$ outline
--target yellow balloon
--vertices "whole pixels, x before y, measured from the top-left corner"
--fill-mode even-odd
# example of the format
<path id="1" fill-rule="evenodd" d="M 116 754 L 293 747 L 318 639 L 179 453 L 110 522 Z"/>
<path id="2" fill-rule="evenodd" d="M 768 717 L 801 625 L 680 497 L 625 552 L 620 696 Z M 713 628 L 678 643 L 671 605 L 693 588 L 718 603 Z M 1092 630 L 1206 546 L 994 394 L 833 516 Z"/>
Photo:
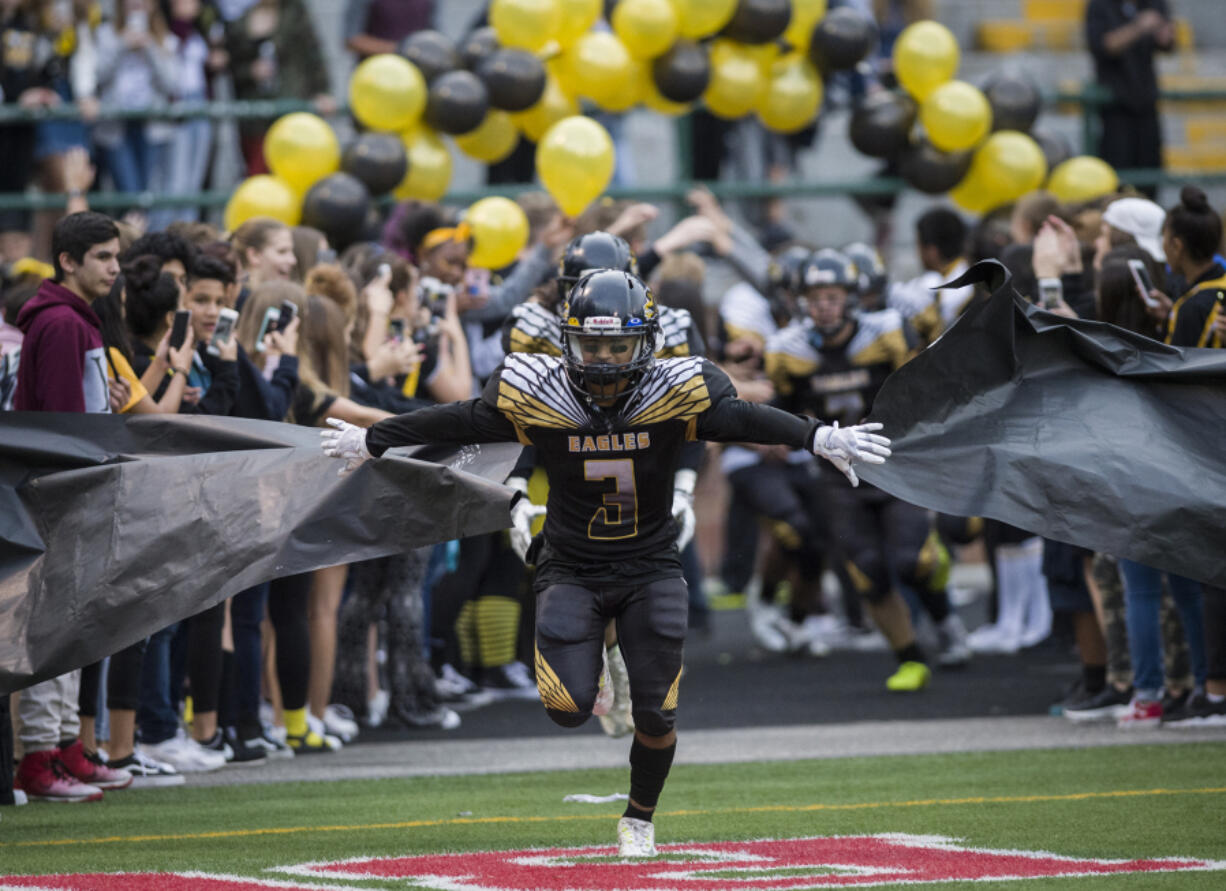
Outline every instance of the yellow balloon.
<path id="1" fill-rule="evenodd" d="M 1047 175 L 1046 157 L 1037 142 L 1028 135 L 1017 131 L 1000 131 L 992 134 L 976 152 L 971 172 L 986 191 L 987 198 L 993 207 L 1010 203 L 1041 187 Z"/>
<path id="2" fill-rule="evenodd" d="M 643 100 L 647 92 L 647 85 L 651 78 L 650 62 L 638 59 L 631 59 L 630 67 L 625 80 L 618 91 L 610 93 L 600 105 L 603 110 L 616 113 L 628 111 Z"/>
<path id="3" fill-rule="evenodd" d="M 536 155 L 536 168 L 543 185 L 566 215 L 576 217 L 605 190 L 612 176 L 615 164 L 615 152 L 612 140 L 605 128 L 597 122 L 584 116 L 575 116 L 564 119 L 551 127 L 539 144 Z"/>
<path id="4" fill-rule="evenodd" d="M 301 198 L 284 182 L 273 176 L 262 174 L 247 178 L 233 192 L 226 205 L 224 213 L 224 224 L 227 230 L 232 232 L 245 221 L 255 217 L 271 217 L 292 226 L 299 222 L 301 211 Z"/>
<path id="5" fill-rule="evenodd" d="M 505 46 L 536 51 L 553 39 L 561 21 L 561 11 L 557 0 L 493 0 L 489 9 L 489 20 L 497 35 L 500 43 Z"/>
<path id="6" fill-rule="evenodd" d="M 510 265 L 527 243 L 529 235 L 529 223 L 526 215 L 520 206 L 508 198 L 495 196 L 479 200 L 469 207 L 464 218 L 472 230 L 473 248 L 468 261 L 471 266 L 497 270 Z"/>
<path id="7" fill-rule="evenodd" d="M 949 198 L 960 208 L 974 214 L 982 214 L 993 209 L 987 190 L 969 174 L 956 187 L 949 192 Z"/>
<path id="8" fill-rule="evenodd" d="M 544 93 L 537 103 L 524 111 L 511 114 L 511 119 L 527 138 L 538 143 L 546 132 L 557 122 L 571 116 L 579 114 L 580 109 L 577 101 L 561 87 L 555 77 L 548 75 Z"/>
<path id="9" fill-rule="evenodd" d="M 1098 158 L 1087 156 L 1078 156 L 1069 159 L 1056 166 L 1051 173 L 1046 188 L 1062 202 L 1075 203 L 1096 198 L 1116 192 L 1119 187 L 1118 177 L 1112 166 Z"/>
<path id="10" fill-rule="evenodd" d="M 929 139 L 936 148 L 946 152 L 966 150 L 978 144 L 991 131 L 992 117 L 991 106 L 983 92 L 970 84 L 960 81 L 952 81 L 936 88 L 921 104 L 920 117 Z"/>
<path id="11" fill-rule="evenodd" d="M 951 80 L 956 72 L 960 61 L 960 51 L 955 37 L 947 27 L 935 21 L 925 20 L 913 24 L 904 29 L 895 43 L 893 54 L 894 71 L 901 85 L 917 100 L 923 101 L 940 85 Z"/>
<path id="12" fill-rule="evenodd" d="M 448 189 L 452 174 L 452 157 L 446 145 L 436 132 L 423 126 L 401 134 L 408 156 L 409 167 L 405 178 L 394 191 L 395 198 L 403 200 L 412 198 L 435 201 L 443 197 Z"/>
<path id="13" fill-rule="evenodd" d="M 736 10 L 738 0 L 671 0 L 677 14 L 680 36 L 694 39 L 709 36 L 721 30 L 731 19 Z"/>
<path id="14" fill-rule="evenodd" d="M 303 112 L 296 112 L 283 116 L 274 122 L 265 135 L 263 149 L 265 159 L 272 173 L 294 189 L 303 193 L 318 180 L 339 170 L 341 154 L 339 143 L 331 126 L 319 116 Z"/>
<path id="15" fill-rule="evenodd" d="M 454 137 L 455 144 L 468 156 L 486 163 L 495 163 L 504 159 L 514 151 L 519 139 L 519 133 L 508 112 L 496 109 L 489 109 L 481 125 L 472 131 Z"/>
<path id="16" fill-rule="evenodd" d="M 677 14 L 670 0 L 620 0 L 614 9 L 611 23 L 614 31 L 635 58 L 648 59 L 661 55 L 671 47 L 677 38 L 679 25 Z"/>
<path id="17" fill-rule="evenodd" d="M 625 46 L 617 36 L 608 32 L 590 32 L 579 39 L 564 55 L 562 61 L 564 75 L 563 86 L 571 89 L 579 95 L 590 99 L 602 107 L 611 109 L 621 103 L 623 91 L 634 75 L 633 59 Z"/>
<path id="18" fill-rule="evenodd" d="M 816 118 L 822 97 L 822 83 L 812 64 L 798 53 L 792 53 L 777 61 L 771 66 L 769 79 L 757 111 L 760 119 L 767 128 L 782 133 L 796 132 L 811 123 Z"/>
<path id="19" fill-rule="evenodd" d="M 783 40 L 795 50 L 801 52 L 807 52 L 810 46 L 813 32 L 817 24 L 826 13 L 828 4 L 827 0 L 793 0 L 792 16 L 787 29 L 783 35 Z"/>
<path id="20" fill-rule="evenodd" d="M 354 114 L 367 129 L 388 132 L 401 132 L 415 125 L 419 120 L 426 105 L 427 87 L 424 77 L 416 66 L 407 59 L 395 54 L 382 54 L 368 57 L 357 66 L 349 82 L 349 101 Z"/>
<path id="21" fill-rule="evenodd" d="M 592 27 L 601 16 L 603 9 L 602 0 L 557 0 L 560 12 L 559 21 L 554 37 L 560 47 L 564 49 L 570 46 Z"/>
<path id="22" fill-rule="evenodd" d="M 730 119 L 738 118 L 754 110 L 764 90 L 766 81 L 762 68 L 754 54 L 738 43 L 722 39 L 714 42 L 710 51 L 711 78 L 703 98 L 710 111 L 717 116 Z"/>

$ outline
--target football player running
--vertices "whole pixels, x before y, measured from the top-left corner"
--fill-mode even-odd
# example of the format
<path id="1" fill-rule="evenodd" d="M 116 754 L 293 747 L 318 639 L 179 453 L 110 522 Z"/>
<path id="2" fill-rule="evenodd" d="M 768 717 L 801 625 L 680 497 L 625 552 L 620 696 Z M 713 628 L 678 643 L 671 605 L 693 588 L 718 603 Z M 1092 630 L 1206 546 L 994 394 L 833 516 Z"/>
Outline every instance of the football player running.
<path id="1" fill-rule="evenodd" d="M 533 445 L 550 482 L 544 531 L 532 544 L 537 600 L 535 640 L 537 688 L 550 719 L 565 727 L 579 727 L 592 713 L 601 673 L 606 622 L 615 620 L 630 679 L 635 732 L 630 751 L 630 801 L 616 829 L 621 856 L 655 855 L 653 814 L 673 760 L 688 597 L 676 543 L 672 485 L 683 445 L 692 440 L 774 443 L 807 449 L 833 463 L 855 486 L 857 463 L 882 464 L 891 453 L 879 423 L 840 427 L 738 399 L 726 374 L 700 357 L 656 359 L 660 315 L 651 291 L 633 274 L 606 269 L 584 275 L 569 292 L 562 314 L 562 356 L 510 354 L 477 399 L 422 409 L 363 428 L 338 421 L 322 434 L 324 454 L 344 460 L 343 474 L 397 446 L 428 443 L 520 442 Z"/>

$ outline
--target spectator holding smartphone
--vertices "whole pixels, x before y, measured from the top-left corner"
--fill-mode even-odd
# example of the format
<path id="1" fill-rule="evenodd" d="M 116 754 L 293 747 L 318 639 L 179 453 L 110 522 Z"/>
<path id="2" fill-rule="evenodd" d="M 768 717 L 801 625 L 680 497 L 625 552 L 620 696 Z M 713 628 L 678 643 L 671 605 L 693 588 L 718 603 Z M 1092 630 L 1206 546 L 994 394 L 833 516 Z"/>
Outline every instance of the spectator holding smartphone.
<path id="1" fill-rule="evenodd" d="M 119 238 L 114 222 L 101 214 L 86 212 L 63 217 L 53 231 L 55 280 L 44 280 L 37 295 L 23 306 L 16 322 L 24 333 L 14 405 L 18 411 L 109 412 L 127 400 L 126 389 L 108 382 L 101 324 L 91 305 L 107 295 L 119 274 Z M 17 709 L 22 723 L 20 737 L 25 753 L 17 772 L 18 780 L 30 799 L 75 802 L 99 800 L 105 789 L 120 789 L 132 783 L 132 774 L 111 768 L 95 754 L 86 751 L 79 737 L 80 723 L 78 703 L 80 674 L 79 669 L 24 689 Z"/>
<path id="2" fill-rule="evenodd" d="M 1219 313 L 1218 293 L 1226 290 L 1226 270 L 1216 257 L 1222 238 L 1222 224 L 1220 216 L 1209 204 L 1204 192 L 1192 185 L 1182 188 L 1180 203 L 1168 211 L 1163 232 L 1163 246 L 1171 269 L 1184 283 L 1182 293 L 1170 306 L 1165 342 L 1174 346 L 1221 347 L 1224 343 L 1213 328 Z"/>

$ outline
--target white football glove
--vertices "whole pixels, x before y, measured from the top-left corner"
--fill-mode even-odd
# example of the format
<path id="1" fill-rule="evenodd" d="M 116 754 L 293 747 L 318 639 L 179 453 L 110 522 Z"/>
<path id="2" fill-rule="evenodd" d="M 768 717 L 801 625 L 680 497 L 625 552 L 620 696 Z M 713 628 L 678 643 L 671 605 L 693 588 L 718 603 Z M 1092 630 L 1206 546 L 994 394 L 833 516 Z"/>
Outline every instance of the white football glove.
<path id="1" fill-rule="evenodd" d="M 335 418 L 327 418 L 327 423 L 335 429 L 320 431 L 321 447 L 325 455 L 345 460 L 345 465 L 337 472 L 342 477 L 373 457 L 366 447 L 366 437 L 367 429 Z"/>
<path id="2" fill-rule="evenodd" d="M 812 449 L 814 454 L 829 461 L 845 475 L 854 487 L 859 485 L 859 479 L 853 467 L 854 463 L 861 462 L 881 465 L 891 454 L 890 439 L 874 432 L 883 428 L 882 423 L 869 423 L 840 428 L 837 421 L 831 426 L 821 426 L 816 430 Z"/>
<path id="3" fill-rule="evenodd" d="M 696 522 L 693 506 L 696 471 L 689 469 L 681 469 L 676 472 L 672 514 L 679 527 L 679 531 L 676 542 L 679 551 L 683 551 L 692 539 L 695 532 Z"/>
<path id="4" fill-rule="evenodd" d="M 522 493 L 522 497 L 518 499 L 511 509 L 512 526 L 509 531 L 510 545 L 520 559 L 524 560 L 533 538 L 532 525 L 537 518 L 545 515 L 547 508 L 532 503 L 528 496 L 528 481 L 520 477 L 510 477 L 505 484 Z"/>

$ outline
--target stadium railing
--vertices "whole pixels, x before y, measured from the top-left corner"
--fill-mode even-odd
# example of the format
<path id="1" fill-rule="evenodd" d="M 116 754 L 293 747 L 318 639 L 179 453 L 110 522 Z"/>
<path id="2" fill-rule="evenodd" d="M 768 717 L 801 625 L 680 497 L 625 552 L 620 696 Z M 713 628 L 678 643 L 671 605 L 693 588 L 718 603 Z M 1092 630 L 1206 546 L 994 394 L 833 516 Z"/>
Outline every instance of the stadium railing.
<path id="1" fill-rule="evenodd" d="M 97 120 L 182 120 L 200 118 L 219 120 L 273 119 L 295 111 L 315 111 L 312 102 L 289 99 L 283 100 L 178 102 L 138 110 L 101 108 Z M 718 198 L 820 197 L 850 195 L 895 195 L 908 187 L 901 178 L 874 177 L 851 180 L 793 180 L 774 182 L 704 182 Z M 223 207 L 231 190 L 212 190 L 189 194 L 141 193 L 94 191 L 89 194 L 90 206 L 100 210 L 191 206 L 209 209 Z M 680 202 L 694 185 L 689 150 L 691 142 L 688 117 L 677 118 L 678 181 L 667 186 L 613 187 L 606 191 L 613 198 Z M 1044 96 L 1047 110 L 1079 107 L 1083 117 L 1083 150 L 1097 145 L 1097 109 L 1110 98 L 1104 90 L 1092 84 L 1078 91 L 1062 91 Z M 1136 186 L 1157 186 L 1182 183 L 1192 179 L 1203 185 L 1226 185 L 1226 170 L 1182 173 L 1157 169 L 1119 170 L 1121 182 Z M 73 105 L 28 109 L 3 103 L 0 107 L 0 126 L 45 121 L 82 119 L 79 109 Z M 62 208 L 68 199 L 63 194 L 29 192 L 0 194 L 0 210 L 37 210 Z M 534 185 L 505 185 L 450 191 L 443 200 L 447 203 L 464 205 L 493 194 L 510 195 L 536 188 Z M 1167 90 L 1160 95 L 1161 101 L 1175 103 L 1226 102 L 1226 90 Z M 345 115 L 343 107 L 334 114 Z"/>

